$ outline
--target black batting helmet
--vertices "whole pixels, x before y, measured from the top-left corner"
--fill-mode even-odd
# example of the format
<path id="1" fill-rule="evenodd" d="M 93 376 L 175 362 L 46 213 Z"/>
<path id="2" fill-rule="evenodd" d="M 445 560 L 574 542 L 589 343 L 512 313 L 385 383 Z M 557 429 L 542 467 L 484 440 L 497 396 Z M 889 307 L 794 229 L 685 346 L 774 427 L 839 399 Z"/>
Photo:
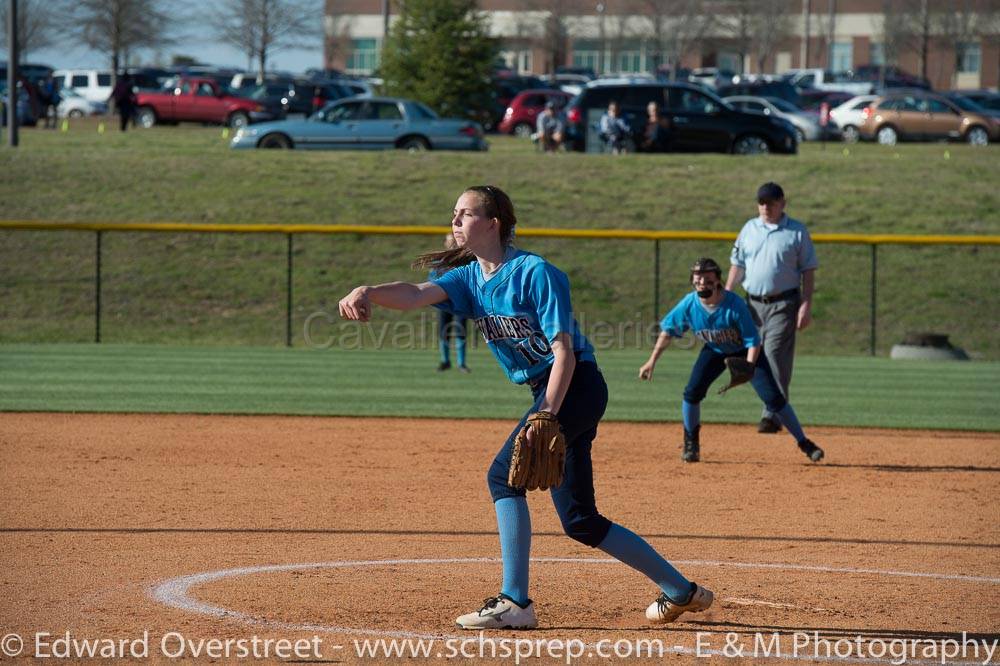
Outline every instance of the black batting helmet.
<path id="1" fill-rule="evenodd" d="M 694 273 L 714 272 L 719 280 L 721 280 L 722 273 L 721 268 L 714 259 L 705 257 L 699 259 L 691 266 L 689 279 L 693 279 Z"/>

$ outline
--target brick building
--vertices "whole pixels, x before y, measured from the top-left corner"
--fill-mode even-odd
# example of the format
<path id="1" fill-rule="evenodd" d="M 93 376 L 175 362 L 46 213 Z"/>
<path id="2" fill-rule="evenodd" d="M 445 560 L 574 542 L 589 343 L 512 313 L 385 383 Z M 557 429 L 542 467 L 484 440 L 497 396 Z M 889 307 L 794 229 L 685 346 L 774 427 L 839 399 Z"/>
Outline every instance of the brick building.
<path id="1" fill-rule="evenodd" d="M 586 66 L 600 73 L 645 73 L 676 60 L 684 67 L 716 66 L 738 72 L 782 72 L 793 67 L 821 67 L 838 71 L 885 62 L 884 0 L 784 0 L 771 18 L 738 16 L 739 0 L 704 0 L 704 14 L 687 16 L 656 15 L 649 7 L 677 4 L 636 0 L 481 0 L 480 7 L 488 15 L 491 33 L 501 41 L 501 55 L 507 65 L 524 73 L 547 74 L 557 65 Z M 911 30 L 907 45 L 899 47 L 896 63 L 908 72 L 926 75 L 936 89 L 998 87 L 1000 72 L 1000 0 L 967 0 L 936 5 L 979 9 L 954 12 L 935 11 L 919 36 Z M 324 56 L 327 66 L 367 75 L 377 67 L 384 29 L 382 0 L 326 0 L 324 20 Z M 897 11 L 889 18 L 915 17 L 916 0 L 896 0 Z"/>

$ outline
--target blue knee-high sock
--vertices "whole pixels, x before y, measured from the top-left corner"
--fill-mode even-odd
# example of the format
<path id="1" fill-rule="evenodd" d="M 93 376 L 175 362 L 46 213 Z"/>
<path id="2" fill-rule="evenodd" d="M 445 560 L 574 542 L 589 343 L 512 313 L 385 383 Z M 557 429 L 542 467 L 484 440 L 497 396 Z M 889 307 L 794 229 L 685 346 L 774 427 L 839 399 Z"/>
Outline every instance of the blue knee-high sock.
<path id="1" fill-rule="evenodd" d="M 798 443 L 804 441 L 806 437 L 800 424 L 796 414 L 790 403 L 786 403 L 784 407 L 776 413 L 782 424 L 795 439 Z"/>
<path id="2" fill-rule="evenodd" d="M 599 545 L 598 548 L 647 576 L 672 600 L 683 601 L 688 599 L 692 590 L 692 584 L 641 537 L 629 530 L 613 523 L 606 537 Z"/>
<path id="3" fill-rule="evenodd" d="M 509 497 L 498 500 L 495 504 L 501 547 L 503 574 L 503 582 L 501 592 L 522 606 L 528 602 L 529 566 L 531 535 L 531 523 L 526 497 Z"/>
<path id="4" fill-rule="evenodd" d="M 700 424 L 700 403 L 691 403 L 685 400 L 682 403 L 682 416 L 684 428 L 687 432 L 693 433 Z"/>
<path id="5" fill-rule="evenodd" d="M 449 343 L 447 339 L 439 340 L 439 349 L 442 363 L 450 363 L 450 354 Z"/>
<path id="6" fill-rule="evenodd" d="M 463 337 L 456 337 L 456 352 L 458 365 L 464 367 L 466 364 L 466 339 Z"/>

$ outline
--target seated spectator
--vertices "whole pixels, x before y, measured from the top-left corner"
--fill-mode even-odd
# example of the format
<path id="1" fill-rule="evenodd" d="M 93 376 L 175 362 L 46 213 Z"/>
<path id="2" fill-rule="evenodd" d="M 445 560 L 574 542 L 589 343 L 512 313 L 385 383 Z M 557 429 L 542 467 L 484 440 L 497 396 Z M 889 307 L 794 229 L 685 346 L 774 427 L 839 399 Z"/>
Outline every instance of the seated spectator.
<path id="1" fill-rule="evenodd" d="M 550 101 L 546 104 L 544 111 L 538 115 L 536 125 L 536 132 L 533 137 L 545 152 L 555 152 L 562 146 L 564 137 L 564 130 L 562 121 L 556 115 L 554 102 Z"/>
<path id="2" fill-rule="evenodd" d="M 627 152 L 628 146 L 628 141 L 631 129 L 624 119 L 619 116 L 619 105 L 615 100 L 609 103 L 607 112 L 600 119 L 599 131 L 602 139 L 605 143 L 607 150 L 613 154 L 619 154 Z"/>
<path id="3" fill-rule="evenodd" d="M 661 114 L 657 102 L 653 101 L 647 105 L 647 117 L 641 147 L 644 152 L 663 152 L 668 151 L 670 135 L 670 120 Z"/>

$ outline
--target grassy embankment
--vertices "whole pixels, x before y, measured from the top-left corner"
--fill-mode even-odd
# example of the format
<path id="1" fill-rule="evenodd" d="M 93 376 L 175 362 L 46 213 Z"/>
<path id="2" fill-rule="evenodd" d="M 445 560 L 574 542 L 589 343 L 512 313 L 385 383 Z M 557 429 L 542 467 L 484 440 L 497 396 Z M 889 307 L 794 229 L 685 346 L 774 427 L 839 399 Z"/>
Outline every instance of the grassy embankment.
<path id="1" fill-rule="evenodd" d="M 536 154 L 527 142 L 495 136 L 489 154 L 230 151 L 217 128 L 183 127 L 98 135 L 91 120 L 73 124 L 69 132 L 25 130 L 19 150 L 0 150 L 0 199 L 5 219 L 219 222 L 414 224 L 446 227 L 453 201 L 467 184 L 490 182 L 512 193 L 522 226 L 736 231 L 754 213 L 753 190 L 764 180 L 781 181 L 789 195 L 789 212 L 819 232 L 966 234 L 1000 234 L 1000 192 L 996 186 L 1000 149 L 938 144 L 884 148 L 877 146 L 806 145 L 799 156 L 744 159 L 721 155 L 608 156 Z M 278 345 L 284 342 L 285 238 L 278 236 L 108 233 L 104 239 L 103 338 L 107 342 L 218 345 Z M 1000 263 L 996 247 L 892 247 L 879 249 L 878 352 L 883 354 L 908 331 L 938 331 L 981 358 L 999 359 Z M 0 342 L 85 342 L 93 338 L 93 233 L 0 231 Z M 520 245 L 545 254 L 572 276 L 576 311 L 589 327 L 599 321 L 651 325 L 662 313 L 653 313 L 653 243 L 632 241 L 523 240 Z M 303 346 L 303 324 L 312 312 L 333 312 L 340 296 L 355 283 L 422 277 L 408 270 L 409 259 L 439 239 L 308 235 L 295 238 L 294 343 Z M 814 328 L 799 338 L 803 354 L 854 355 L 868 352 L 870 249 L 863 246 L 821 245 Z M 728 243 L 680 242 L 662 244 L 661 311 L 685 292 L 686 267 L 697 256 L 710 255 L 725 263 Z M 419 322 L 419 315 L 380 314 L 376 323 Z M 634 348 L 634 335 L 618 344 Z"/>

